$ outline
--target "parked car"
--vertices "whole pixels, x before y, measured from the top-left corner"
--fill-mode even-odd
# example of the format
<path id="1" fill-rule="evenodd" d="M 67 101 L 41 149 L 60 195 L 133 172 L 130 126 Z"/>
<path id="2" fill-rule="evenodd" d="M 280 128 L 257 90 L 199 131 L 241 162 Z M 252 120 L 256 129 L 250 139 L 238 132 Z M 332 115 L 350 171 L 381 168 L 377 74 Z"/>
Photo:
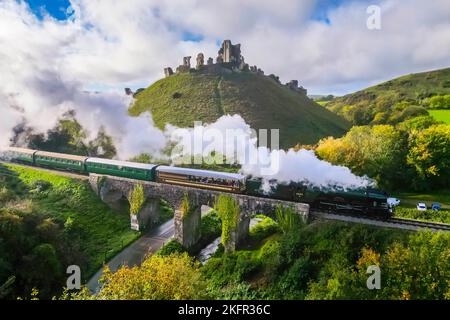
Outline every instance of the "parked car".
<path id="1" fill-rule="evenodd" d="M 422 211 L 426 211 L 427 209 L 427 207 L 425 203 L 418 203 L 417 206 L 417 210 Z"/>
<path id="2" fill-rule="evenodd" d="M 396 198 L 394 198 L 390 197 L 392 198 L 387 198 L 387 201 L 388 205 L 392 206 L 390 207 L 397 206 L 400 204 L 400 200 Z"/>
<path id="3" fill-rule="evenodd" d="M 439 203 L 433 203 L 431 208 L 433 209 L 431 210 L 438 211 L 441 209 L 441 204 Z"/>

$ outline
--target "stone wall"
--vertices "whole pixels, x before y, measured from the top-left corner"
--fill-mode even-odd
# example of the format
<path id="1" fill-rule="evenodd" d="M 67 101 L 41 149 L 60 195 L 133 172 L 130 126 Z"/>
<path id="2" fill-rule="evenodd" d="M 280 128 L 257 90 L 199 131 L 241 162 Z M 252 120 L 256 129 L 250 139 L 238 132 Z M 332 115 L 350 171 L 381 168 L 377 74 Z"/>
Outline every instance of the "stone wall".
<path id="1" fill-rule="evenodd" d="M 199 240 L 201 235 L 200 231 L 201 217 L 201 212 L 200 207 L 196 207 L 189 215 L 183 215 L 183 212 L 180 210 L 175 210 L 174 221 L 175 235 L 175 239 L 186 248 L 190 248 L 196 245 Z"/>
<path id="2" fill-rule="evenodd" d="M 112 206 L 123 197 L 128 198 L 137 183 L 142 184 L 144 189 L 144 194 L 147 200 L 138 216 L 139 224 L 146 225 L 159 217 L 159 208 L 156 201 L 163 198 L 174 210 L 175 238 L 187 248 L 194 246 L 200 237 L 200 224 L 201 214 L 200 209 L 202 205 L 213 207 L 217 198 L 221 193 L 217 191 L 213 191 L 159 183 L 154 182 L 140 181 L 123 178 L 90 174 L 89 181 L 92 188 L 104 202 Z M 238 220 L 238 225 L 231 246 L 236 248 L 247 238 L 249 229 L 250 218 L 254 214 L 274 212 L 278 205 L 287 206 L 292 206 L 307 221 L 309 214 L 309 204 L 297 203 L 271 199 L 254 197 L 241 194 L 229 194 L 239 203 L 240 209 L 240 216 Z M 183 200 L 185 194 L 196 209 L 187 217 L 183 218 L 182 213 L 179 209 Z"/>

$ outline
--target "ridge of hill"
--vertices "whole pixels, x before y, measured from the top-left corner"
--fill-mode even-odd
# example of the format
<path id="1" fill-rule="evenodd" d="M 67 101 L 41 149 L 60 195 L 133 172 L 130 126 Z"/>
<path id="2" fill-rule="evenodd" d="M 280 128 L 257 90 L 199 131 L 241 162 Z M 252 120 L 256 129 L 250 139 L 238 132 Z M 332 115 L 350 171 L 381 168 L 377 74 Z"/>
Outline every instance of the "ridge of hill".
<path id="1" fill-rule="evenodd" d="M 428 98 L 438 95 L 450 95 L 450 68 L 436 70 L 406 75 L 379 84 L 341 97 L 336 98 L 329 102 L 324 104 L 327 109 L 345 118 L 349 121 L 356 125 L 361 125 L 383 123 L 395 123 L 412 117 L 429 114 L 424 106 Z"/>

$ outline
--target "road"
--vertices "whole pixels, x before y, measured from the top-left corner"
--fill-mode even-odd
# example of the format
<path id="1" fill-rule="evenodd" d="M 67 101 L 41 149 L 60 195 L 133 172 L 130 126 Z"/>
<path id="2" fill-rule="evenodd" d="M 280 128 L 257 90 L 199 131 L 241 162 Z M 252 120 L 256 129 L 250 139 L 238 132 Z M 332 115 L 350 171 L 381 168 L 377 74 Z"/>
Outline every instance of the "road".
<path id="1" fill-rule="evenodd" d="M 117 271 L 122 265 L 133 266 L 139 266 L 147 255 L 155 252 L 158 250 L 174 236 L 174 225 L 173 218 L 160 226 L 150 230 L 145 234 L 110 260 L 107 264 L 111 271 Z M 91 292 L 97 293 L 100 288 L 98 281 L 102 275 L 103 267 L 87 282 L 87 286 Z"/>

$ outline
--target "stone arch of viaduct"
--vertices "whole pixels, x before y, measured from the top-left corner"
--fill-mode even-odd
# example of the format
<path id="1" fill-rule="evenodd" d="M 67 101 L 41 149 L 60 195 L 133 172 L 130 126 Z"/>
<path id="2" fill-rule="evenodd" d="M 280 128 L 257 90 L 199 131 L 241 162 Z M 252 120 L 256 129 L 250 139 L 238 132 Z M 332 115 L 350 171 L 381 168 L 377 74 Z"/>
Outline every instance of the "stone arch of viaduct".
<path id="1" fill-rule="evenodd" d="M 137 184 L 142 184 L 146 200 L 138 215 L 138 222 L 139 226 L 146 226 L 148 223 L 158 221 L 159 217 L 159 203 L 160 199 L 164 199 L 172 208 L 174 212 L 175 239 L 181 243 L 184 247 L 189 248 L 195 245 L 200 237 L 201 205 L 213 207 L 218 196 L 221 192 L 153 182 L 143 181 L 117 177 L 94 174 L 90 174 L 89 182 L 93 190 L 97 193 L 101 200 L 112 207 L 116 207 L 118 202 L 125 198 L 129 200 L 130 195 L 135 188 Z M 255 197 L 239 194 L 229 194 L 239 203 L 240 209 L 240 215 L 235 233 L 232 237 L 232 242 L 229 249 L 235 249 L 248 235 L 250 219 L 253 214 L 273 212 L 278 205 L 287 206 L 293 206 L 300 215 L 306 220 L 309 214 L 309 204 L 289 202 L 279 200 Z M 194 212 L 183 219 L 182 213 L 179 209 L 183 200 L 185 194 L 187 194 L 190 201 L 194 208 Z"/>

